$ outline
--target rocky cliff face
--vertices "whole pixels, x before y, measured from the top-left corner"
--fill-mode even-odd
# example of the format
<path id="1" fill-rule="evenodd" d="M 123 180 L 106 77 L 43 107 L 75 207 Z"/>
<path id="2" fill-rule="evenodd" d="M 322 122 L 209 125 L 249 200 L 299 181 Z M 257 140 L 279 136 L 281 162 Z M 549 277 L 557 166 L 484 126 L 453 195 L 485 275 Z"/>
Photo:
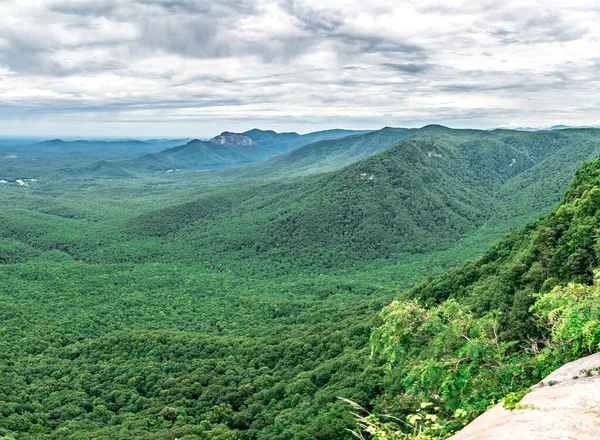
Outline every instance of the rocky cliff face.
<path id="1" fill-rule="evenodd" d="M 218 136 L 217 136 L 209 142 L 213 144 L 225 145 L 248 146 L 256 144 L 250 137 L 240 134 L 225 132 Z"/>
<path id="2" fill-rule="evenodd" d="M 510 411 L 499 404 L 476 419 L 451 439 L 457 440 L 600 440 L 600 370 L 600 352 L 567 364 L 552 373 L 523 398 L 517 409 Z"/>

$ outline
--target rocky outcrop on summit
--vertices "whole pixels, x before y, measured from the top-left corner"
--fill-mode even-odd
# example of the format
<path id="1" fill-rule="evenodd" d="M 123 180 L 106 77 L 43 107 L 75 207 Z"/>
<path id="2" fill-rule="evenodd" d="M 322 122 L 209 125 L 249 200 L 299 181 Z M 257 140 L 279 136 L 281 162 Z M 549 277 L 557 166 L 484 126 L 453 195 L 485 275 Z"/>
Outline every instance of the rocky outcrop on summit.
<path id="1" fill-rule="evenodd" d="M 522 399 L 518 407 L 523 409 L 508 410 L 500 403 L 476 419 L 461 431 L 450 439 L 457 440 L 600 440 L 600 375 L 598 369 L 600 365 L 600 352 L 567 364 L 553 372 Z"/>
<path id="2" fill-rule="evenodd" d="M 339 138 L 363 132 L 358 132 L 343 130 L 332 130 L 301 135 L 294 133 L 281 133 L 253 129 L 243 133 L 237 133 L 226 131 L 210 140 L 193 139 L 187 143 L 181 143 L 167 149 L 142 156 L 134 160 L 119 163 L 122 167 L 137 171 L 145 171 L 163 172 L 177 169 L 198 170 L 219 169 L 237 166 L 265 160 L 318 140 Z"/>
<path id="3" fill-rule="evenodd" d="M 217 136 L 209 142 L 213 144 L 224 145 L 249 146 L 256 144 L 251 138 L 242 134 L 233 133 L 229 132 L 223 132 L 221 135 Z"/>

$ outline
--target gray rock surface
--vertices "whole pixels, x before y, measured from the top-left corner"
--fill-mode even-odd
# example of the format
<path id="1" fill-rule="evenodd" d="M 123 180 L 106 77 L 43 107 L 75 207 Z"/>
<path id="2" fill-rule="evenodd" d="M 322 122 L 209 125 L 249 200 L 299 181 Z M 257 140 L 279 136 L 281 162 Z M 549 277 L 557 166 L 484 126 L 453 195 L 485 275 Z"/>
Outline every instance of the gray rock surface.
<path id="1" fill-rule="evenodd" d="M 210 140 L 210 143 L 214 144 L 223 145 L 227 145 L 248 146 L 256 144 L 250 137 L 240 134 L 232 133 L 225 132 L 218 136 L 217 136 Z"/>
<path id="2" fill-rule="evenodd" d="M 554 371 L 521 400 L 521 405 L 533 405 L 533 409 L 519 409 L 511 411 L 504 409 L 500 403 L 476 419 L 457 434 L 450 438 L 454 440 L 600 440 L 600 374 L 595 370 L 590 377 L 583 370 L 592 370 L 600 366 L 600 352 L 567 364 Z"/>

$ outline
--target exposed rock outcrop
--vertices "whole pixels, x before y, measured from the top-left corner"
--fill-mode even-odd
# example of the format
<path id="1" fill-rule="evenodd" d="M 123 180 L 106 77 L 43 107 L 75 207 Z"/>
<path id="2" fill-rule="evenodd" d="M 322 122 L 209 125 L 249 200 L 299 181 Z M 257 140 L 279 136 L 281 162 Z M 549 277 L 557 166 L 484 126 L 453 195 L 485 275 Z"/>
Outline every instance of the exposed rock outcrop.
<path id="1" fill-rule="evenodd" d="M 521 406 L 529 409 L 506 410 L 500 403 L 476 419 L 451 439 L 457 440 L 600 440 L 600 373 L 593 370 L 600 367 L 600 352 L 567 364 L 554 371 L 521 400 Z"/>
<path id="2" fill-rule="evenodd" d="M 229 145 L 248 146 L 256 144 L 251 138 L 245 135 L 228 132 L 225 132 L 218 136 L 217 136 L 210 141 L 211 144 Z"/>

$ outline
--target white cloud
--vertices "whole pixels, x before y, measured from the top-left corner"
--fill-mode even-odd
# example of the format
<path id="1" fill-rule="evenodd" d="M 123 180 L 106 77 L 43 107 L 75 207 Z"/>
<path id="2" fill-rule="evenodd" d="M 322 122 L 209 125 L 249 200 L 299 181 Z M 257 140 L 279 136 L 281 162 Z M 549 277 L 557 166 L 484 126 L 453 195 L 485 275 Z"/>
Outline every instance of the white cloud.
<path id="1" fill-rule="evenodd" d="M 208 135 L 226 128 L 238 130 L 259 126 L 267 128 L 305 130 L 337 126 L 364 127 L 415 125 L 436 122 L 459 126 L 524 125 L 539 126 L 551 123 L 590 124 L 600 120 L 598 107 L 600 62 L 598 54 L 600 11 L 596 1 L 576 0 L 524 1 L 420 1 L 390 2 L 386 0 L 225 0 L 129 0 L 96 2 L 88 0 L 6 0 L 0 3 L 0 132 L 59 132 L 78 134 L 113 131 L 125 134 L 142 134 L 149 129 L 160 135 Z"/>

